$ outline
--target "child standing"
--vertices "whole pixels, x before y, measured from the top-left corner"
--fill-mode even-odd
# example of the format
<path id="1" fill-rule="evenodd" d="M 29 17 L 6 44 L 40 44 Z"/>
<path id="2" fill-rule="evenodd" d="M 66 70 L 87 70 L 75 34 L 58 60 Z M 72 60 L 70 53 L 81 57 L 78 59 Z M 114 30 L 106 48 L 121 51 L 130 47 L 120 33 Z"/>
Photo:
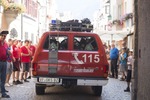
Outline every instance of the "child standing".
<path id="1" fill-rule="evenodd" d="M 121 81 L 124 81 L 126 78 L 127 64 L 127 53 L 126 53 L 124 48 L 122 48 L 122 51 L 119 57 L 120 67 L 120 71 L 122 74 Z"/>
<path id="2" fill-rule="evenodd" d="M 126 79 L 127 83 L 127 87 L 125 91 L 124 89 L 124 92 L 130 92 L 130 85 L 132 73 L 132 69 L 133 59 L 133 52 L 131 51 L 129 51 L 129 55 L 127 61 L 128 70 L 127 71 L 127 81 Z"/>

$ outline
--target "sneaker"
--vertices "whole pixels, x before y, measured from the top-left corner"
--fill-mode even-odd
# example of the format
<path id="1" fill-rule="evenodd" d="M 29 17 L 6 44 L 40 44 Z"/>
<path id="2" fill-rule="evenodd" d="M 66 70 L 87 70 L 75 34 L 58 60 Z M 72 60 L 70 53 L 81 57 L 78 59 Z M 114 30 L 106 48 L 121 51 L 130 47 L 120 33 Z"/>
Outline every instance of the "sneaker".
<path id="1" fill-rule="evenodd" d="M 17 82 L 15 81 L 13 81 L 13 85 L 17 85 Z"/>
<path id="2" fill-rule="evenodd" d="M 11 86 L 13 86 L 13 84 L 11 83 L 8 84 Z"/>
<path id="3" fill-rule="evenodd" d="M 127 77 L 128 76 L 125 76 L 125 80 Z"/>
<path id="4" fill-rule="evenodd" d="M 124 92 L 130 92 L 130 90 L 124 90 Z"/>
<path id="5" fill-rule="evenodd" d="M 3 97 L 1 98 L 10 98 L 10 96 L 6 94 L 1 96 Z"/>
<path id="6" fill-rule="evenodd" d="M 22 79 L 19 81 L 23 83 L 25 81 Z"/>
<path id="7" fill-rule="evenodd" d="M 8 83 L 5 84 L 6 87 L 10 87 L 11 85 Z"/>
<path id="8" fill-rule="evenodd" d="M 117 74 L 115 78 L 118 79 L 118 75 Z"/>
<path id="9" fill-rule="evenodd" d="M 108 77 L 113 78 L 115 77 L 111 75 Z"/>
<path id="10" fill-rule="evenodd" d="M 127 87 L 126 91 L 125 89 L 124 92 L 130 92 L 130 88 Z"/>
<path id="11" fill-rule="evenodd" d="M 122 78 L 121 77 L 120 81 L 124 81 L 126 79 Z"/>
<path id="12" fill-rule="evenodd" d="M 18 80 L 15 82 L 18 84 L 22 84 L 24 83 Z"/>
<path id="13" fill-rule="evenodd" d="M 6 90 L 5 90 L 5 92 L 10 92 Z"/>
<path id="14" fill-rule="evenodd" d="M 26 79 L 31 79 L 31 76 L 30 76 Z"/>
<path id="15" fill-rule="evenodd" d="M 26 78 L 24 81 L 25 82 L 29 82 Z"/>

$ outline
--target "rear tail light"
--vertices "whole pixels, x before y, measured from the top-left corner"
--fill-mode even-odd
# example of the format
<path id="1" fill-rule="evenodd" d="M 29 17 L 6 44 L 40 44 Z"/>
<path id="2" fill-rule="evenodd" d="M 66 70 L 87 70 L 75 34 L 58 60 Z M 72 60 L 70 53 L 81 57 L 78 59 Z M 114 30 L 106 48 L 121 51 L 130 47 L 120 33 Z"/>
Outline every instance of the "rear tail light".
<path id="1" fill-rule="evenodd" d="M 109 66 L 107 65 L 105 66 L 104 67 L 104 77 L 107 77 L 108 75 L 108 70 Z"/>
<path id="2" fill-rule="evenodd" d="M 108 71 L 108 65 L 104 66 L 104 73 L 107 73 Z"/>
<path id="3" fill-rule="evenodd" d="M 33 63 L 32 66 L 32 72 L 33 76 L 36 76 L 37 74 L 37 63 Z"/>

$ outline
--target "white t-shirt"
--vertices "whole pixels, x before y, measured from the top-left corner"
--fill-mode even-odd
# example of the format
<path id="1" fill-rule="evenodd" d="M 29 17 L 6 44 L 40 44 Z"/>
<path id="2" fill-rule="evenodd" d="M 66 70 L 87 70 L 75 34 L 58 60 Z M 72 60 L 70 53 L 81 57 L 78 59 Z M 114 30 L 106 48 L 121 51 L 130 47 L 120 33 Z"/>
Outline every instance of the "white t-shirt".
<path id="1" fill-rule="evenodd" d="M 128 66 L 128 70 L 132 70 L 133 60 L 133 56 L 128 56 L 127 64 Z"/>

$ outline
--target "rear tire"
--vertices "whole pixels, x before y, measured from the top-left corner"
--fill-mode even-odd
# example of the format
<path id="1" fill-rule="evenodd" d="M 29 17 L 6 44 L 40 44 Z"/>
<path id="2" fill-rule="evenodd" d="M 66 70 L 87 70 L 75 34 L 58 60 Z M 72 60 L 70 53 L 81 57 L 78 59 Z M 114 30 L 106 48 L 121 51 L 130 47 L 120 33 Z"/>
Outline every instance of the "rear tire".
<path id="1" fill-rule="evenodd" d="M 42 85 L 36 84 L 35 88 L 36 86 L 36 94 L 39 95 L 44 95 L 45 93 L 45 85 Z"/>
<path id="2" fill-rule="evenodd" d="M 101 96 L 102 92 L 102 86 L 92 86 L 92 89 L 96 97 L 97 96 Z"/>

